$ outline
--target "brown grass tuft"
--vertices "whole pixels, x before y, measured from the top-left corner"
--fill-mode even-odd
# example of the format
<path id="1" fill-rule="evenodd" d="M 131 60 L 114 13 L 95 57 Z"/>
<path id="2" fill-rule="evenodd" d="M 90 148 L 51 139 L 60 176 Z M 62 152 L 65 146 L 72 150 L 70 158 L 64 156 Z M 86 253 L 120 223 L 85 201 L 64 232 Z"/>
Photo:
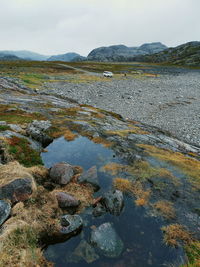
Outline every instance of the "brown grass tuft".
<path id="1" fill-rule="evenodd" d="M 178 246 L 178 241 L 180 241 L 184 243 L 185 244 L 190 244 L 192 241 L 192 236 L 186 229 L 183 225 L 177 224 L 170 224 L 170 225 L 162 227 L 161 229 L 164 233 L 164 242 L 169 245 L 174 246 Z"/>
<path id="2" fill-rule="evenodd" d="M 66 131 L 65 129 L 64 138 L 68 141 L 73 141 L 76 137 L 77 139 L 78 135 L 73 133 L 73 132 L 68 129 Z"/>
<path id="3" fill-rule="evenodd" d="M 111 147 L 112 146 L 112 142 L 110 142 L 105 139 L 101 137 L 95 137 L 91 139 L 94 143 L 101 144 L 105 147 Z"/>
<path id="4" fill-rule="evenodd" d="M 175 217 L 175 210 L 173 206 L 173 203 L 168 201 L 162 200 L 160 201 L 159 201 L 153 204 L 153 208 L 155 208 L 164 218 L 169 219 L 174 219 Z"/>
<path id="5" fill-rule="evenodd" d="M 108 172 L 112 175 L 116 175 L 121 172 L 126 170 L 127 168 L 127 166 L 125 165 L 120 164 L 112 162 L 111 162 L 107 164 L 101 168 L 101 171 Z"/>

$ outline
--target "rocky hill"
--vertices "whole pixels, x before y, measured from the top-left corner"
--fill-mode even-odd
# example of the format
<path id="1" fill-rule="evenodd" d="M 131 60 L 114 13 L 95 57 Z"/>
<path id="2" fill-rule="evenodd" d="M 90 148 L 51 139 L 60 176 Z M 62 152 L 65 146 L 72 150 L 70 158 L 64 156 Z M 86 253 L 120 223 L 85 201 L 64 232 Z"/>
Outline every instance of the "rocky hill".
<path id="1" fill-rule="evenodd" d="M 19 57 L 12 55 L 7 54 L 9 55 L 7 55 L 0 53 L 0 61 L 10 61 L 21 60 Z"/>
<path id="2" fill-rule="evenodd" d="M 139 47 L 128 47 L 124 45 L 115 45 L 107 47 L 100 47 L 95 49 L 90 52 L 87 58 L 88 60 L 103 61 L 129 61 L 132 57 L 142 55 L 146 55 L 160 52 L 166 49 L 167 47 L 161 43 L 160 42 L 156 42 L 154 43 L 148 43 L 144 44 Z"/>
<path id="3" fill-rule="evenodd" d="M 134 61 L 139 61 L 157 63 L 166 63 L 178 65 L 199 66 L 200 66 L 200 42 L 196 41 L 197 42 L 189 42 L 178 46 L 174 48 L 169 48 L 165 50 L 158 53 L 143 56 L 135 57 Z"/>
<path id="4" fill-rule="evenodd" d="M 79 62 L 79 58 L 82 58 L 79 54 L 72 52 L 70 53 L 69 53 L 58 55 L 51 56 L 48 60 L 49 61 L 65 61 L 67 62 L 74 61 L 76 58 Z"/>

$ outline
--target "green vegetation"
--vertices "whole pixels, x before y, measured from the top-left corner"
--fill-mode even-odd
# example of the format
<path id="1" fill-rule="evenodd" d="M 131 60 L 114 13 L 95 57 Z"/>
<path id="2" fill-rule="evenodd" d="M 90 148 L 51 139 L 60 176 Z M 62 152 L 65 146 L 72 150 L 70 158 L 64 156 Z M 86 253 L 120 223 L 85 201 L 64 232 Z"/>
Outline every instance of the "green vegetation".
<path id="1" fill-rule="evenodd" d="M 13 158 L 23 165 L 27 167 L 29 167 L 37 165 L 41 165 L 43 164 L 42 160 L 40 156 L 40 153 L 31 148 L 29 143 L 27 139 L 23 138 L 19 138 L 15 136 L 6 140 L 9 146 L 8 151 L 12 156 Z"/>
<path id="2" fill-rule="evenodd" d="M 10 130 L 10 127 L 6 125 L 0 125 L 0 131 L 3 131 Z"/>

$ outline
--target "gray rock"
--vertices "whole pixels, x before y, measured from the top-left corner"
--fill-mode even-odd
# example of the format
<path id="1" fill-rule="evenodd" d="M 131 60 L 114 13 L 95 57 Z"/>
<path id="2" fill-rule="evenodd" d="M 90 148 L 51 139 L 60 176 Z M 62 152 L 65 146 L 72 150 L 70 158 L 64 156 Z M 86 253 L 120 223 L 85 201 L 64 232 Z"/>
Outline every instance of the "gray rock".
<path id="1" fill-rule="evenodd" d="M 97 247 L 103 255 L 104 255 L 111 258 L 118 257 L 121 253 L 123 249 L 123 243 L 119 236 L 117 234 L 114 229 L 110 223 L 104 223 L 97 228 L 93 230 L 92 229 L 91 238 L 91 243 Z"/>
<path id="2" fill-rule="evenodd" d="M 22 132 L 23 130 L 19 125 L 15 124 L 8 124 L 8 125 L 11 129 L 12 130 L 18 132 Z"/>
<path id="3" fill-rule="evenodd" d="M 118 216 L 121 212 L 123 208 L 124 205 L 123 194 L 121 191 L 117 190 L 113 191 L 111 191 L 107 193 L 105 193 L 101 201 L 105 207 L 107 211 L 109 211 L 111 214 L 116 215 Z"/>
<path id="4" fill-rule="evenodd" d="M 45 147 L 50 144 L 53 140 L 53 138 L 52 138 L 45 133 L 51 126 L 51 122 L 49 121 L 39 121 L 35 120 L 30 124 L 29 125 L 27 129 L 27 134 L 31 136 L 32 138 L 41 143 L 43 147 Z"/>
<path id="5" fill-rule="evenodd" d="M 88 184 L 92 185 L 92 186 L 96 192 L 97 191 L 98 191 L 100 187 L 99 184 L 97 174 L 97 170 L 96 166 L 94 166 L 92 167 L 84 173 L 78 178 L 78 182 L 82 184 Z"/>
<path id="6" fill-rule="evenodd" d="M 58 184 L 61 185 L 65 185 L 69 183 L 74 174 L 73 167 L 69 164 L 65 162 L 61 162 L 54 165 L 50 170 L 50 178 L 53 182 Z"/>
<path id="7" fill-rule="evenodd" d="M 98 203 L 95 208 L 94 208 L 92 213 L 94 217 L 98 217 L 101 216 L 106 213 L 106 209 L 102 204 Z"/>
<path id="8" fill-rule="evenodd" d="M 77 207 L 80 205 L 80 201 L 76 199 L 76 198 L 69 194 L 62 192 L 57 192 L 56 195 L 57 200 L 60 208 L 64 208 Z"/>
<path id="9" fill-rule="evenodd" d="M 0 121 L 0 125 L 3 126 L 7 125 L 6 121 Z"/>
<path id="10" fill-rule="evenodd" d="M 78 215 L 63 215 L 61 218 L 61 223 L 62 229 L 61 227 L 60 233 L 64 235 L 69 235 L 78 233 L 80 229 L 81 229 L 83 225 L 83 221 L 81 217 Z"/>
<path id="11" fill-rule="evenodd" d="M 93 262 L 100 258 L 99 257 L 95 252 L 94 248 L 89 244 L 88 243 L 87 241 L 83 240 L 82 240 L 76 248 L 70 257 L 67 258 L 68 262 L 76 262 L 76 263 L 82 260 L 86 261 L 88 264 Z"/>
<path id="12" fill-rule="evenodd" d="M 14 203 L 27 200 L 29 198 L 33 191 L 33 187 L 32 180 L 31 178 L 21 178 L 14 180 L 7 184 L 0 187 L 0 199 L 8 199 L 13 203 Z"/>
<path id="13" fill-rule="evenodd" d="M 9 216 L 11 211 L 11 207 L 9 203 L 4 201 L 5 200 L 0 200 L 0 226 L 4 223 Z"/>

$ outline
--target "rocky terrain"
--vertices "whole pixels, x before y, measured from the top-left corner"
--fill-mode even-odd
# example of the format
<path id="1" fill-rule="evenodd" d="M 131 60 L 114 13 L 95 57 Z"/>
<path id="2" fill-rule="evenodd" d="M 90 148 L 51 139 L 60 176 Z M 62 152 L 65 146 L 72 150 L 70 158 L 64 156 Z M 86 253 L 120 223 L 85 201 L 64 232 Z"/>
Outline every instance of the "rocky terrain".
<path id="1" fill-rule="evenodd" d="M 0 256 L 2 266 L 84 266 L 144 266 L 160 266 L 167 265 L 180 266 L 188 263 L 192 266 L 198 266 L 200 258 L 200 244 L 199 196 L 200 184 L 199 176 L 200 166 L 200 148 L 171 136 L 165 131 L 137 121 L 136 116 L 127 118 L 111 111 L 96 107 L 101 102 L 86 104 L 86 100 L 94 100 L 92 94 L 96 86 L 107 86 L 103 92 L 95 92 L 100 100 L 111 82 L 102 81 L 103 78 L 96 74 L 91 78 L 91 73 L 82 73 L 49 63 L 29 65 L 25 62 L 10 70 L 10 62 L 7 69 L 0 67 L 4 76 L 0 78 L 0 227 Z M 134 76 L 138 84 L 148 80 L 149 76 L 139 74 L 128 77 L 117 76 L 112 82 L 117 89 L 117 83 L 131 83 Z M 124 93 L 120 100 L 132 100 Z M 37 70 L 42 73 L 46 76 L 38 76 Z M 148 83 L 157 78 L 151 76 Z M 196 79 L 195 73 L 189 75 L 193 76 L 192 81 Z M 27 82 L 27 77 L 35 78 Z M 171 81 L 172 76 L 165 76 Z"/>
<path id="2" fill-rule="evenodd" d="M 169 48 L 161 52 L 150 55 L 140 57 L 136 57 L 134 60 L 136 61 L 162 63 L 172 64 L 177 65 L 196 66 L 200 66 L 200 42 L 195 41 L 197 42 L 189 42 L 185 44 L 183 44 L 173 48 Z"/>
<path id="3" fill-rule="evenodd" d="M 121 62 L 126 61 L 130 61 L 130 58 L 133 58 L 134 56 L 143 55 L 161 52 L 167 48 L 166 46 L 159 42 L 155 43 L 152 43 L 144 44 L 139 47 L 128 47 L 124 45 L 115 45 L 107 47 L 103 47 L 97 48 L 91 51 L 88 55 L 87 60 L 98 61 L 117 61 Z"/>
<path id="4" fill-rule="evenodd" d="M 68 62 L 72 61 L 76 60 L 75 61 L 79 59 L 80 60 L 86 59 L 85 58 L 80 56 L 79 54 L 75 53 L 68 53 L 60 55 L 52 56 L 49 58 L 48 57 L 48 61 L 64 61 Z"/>

